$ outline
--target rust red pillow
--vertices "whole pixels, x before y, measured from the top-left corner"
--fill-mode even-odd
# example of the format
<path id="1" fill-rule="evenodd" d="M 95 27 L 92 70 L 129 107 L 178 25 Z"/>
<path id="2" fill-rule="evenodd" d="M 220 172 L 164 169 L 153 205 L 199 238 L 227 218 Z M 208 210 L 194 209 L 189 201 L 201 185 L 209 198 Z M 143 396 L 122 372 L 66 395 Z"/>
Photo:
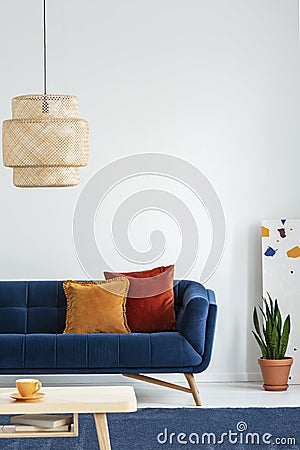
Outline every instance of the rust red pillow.
<path id="1" fill-rule="evenodd" d="M 119 273 L 115 272 L 104 272 L 105 279 L 110 279 L 122 276 L 128 278 L 130 284 L 126 306 L 128 326 L 132 332 L 144 332 L 171 331 L 176 329 L 176 322 L 174 306 L 174 294 L 173 290 L 174 270 L 174 265 L 164 266 L 144 271 Z"/>

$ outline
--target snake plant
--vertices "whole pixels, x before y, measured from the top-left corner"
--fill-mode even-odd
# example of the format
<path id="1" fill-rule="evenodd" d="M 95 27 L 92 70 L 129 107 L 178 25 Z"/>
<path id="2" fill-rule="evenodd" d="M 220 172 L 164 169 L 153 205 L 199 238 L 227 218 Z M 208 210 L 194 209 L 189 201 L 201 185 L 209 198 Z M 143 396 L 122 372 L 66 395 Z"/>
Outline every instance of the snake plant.
<path id="1" fill-rule="evenodd" d="M 259 306 L 262 317 L 262 327 L 260 324 L 256 307 L 254 307 L 253 316 L 253 322 L 255 330 L 252 332 L 261 350 L 263 359 L 271 359 L 276 360 L 283 359 L 285 355 L 289 339 L 291 323 L 290 320 L 290 315 L 287 316 L 282 327 L 282 318 L 277 299 L 273 301 L 268 292 L 267 294 L 269 299 L 263 298 L 263 307 Z"/>

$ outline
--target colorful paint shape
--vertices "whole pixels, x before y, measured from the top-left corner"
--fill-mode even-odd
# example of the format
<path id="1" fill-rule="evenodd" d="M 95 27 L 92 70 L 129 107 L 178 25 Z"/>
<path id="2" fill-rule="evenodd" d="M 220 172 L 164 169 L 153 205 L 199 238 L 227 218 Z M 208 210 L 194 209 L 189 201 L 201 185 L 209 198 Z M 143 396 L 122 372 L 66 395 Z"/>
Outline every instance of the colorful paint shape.
<path id="1" fill-rule="evenodd" d="M 273 257 L 276 253 L 279 250 L 277 249 L 274 250 L 273 248 L 269 246 L 265 252 L 264 255 L 268 257 Z"/>
<path id="2" fill-rule="evenodd" d="M 278 231 L 281 238 L 285 238 L 286 236 L 285 228 L 280 228 L 276 230 Z"/>
<path id="3" fill-rule="evenodd" d="M 282 226 L 283 225 L 284 225 L 286 221 L 286 219 L 281 219 Z"/>
<path id="4" fill-rule="evenodd" d="M 298 246 L 296 246 L 291 249 L 287 251 L 287 256 L 290 258 L 299 258 L 300 256 L 300 247 Z"/>
<path id="5" fill-rule="evenodd" d="M 270 233 L 269 228 L 263 226 L 261 227 L 262 237 L 269 237 Z"/>

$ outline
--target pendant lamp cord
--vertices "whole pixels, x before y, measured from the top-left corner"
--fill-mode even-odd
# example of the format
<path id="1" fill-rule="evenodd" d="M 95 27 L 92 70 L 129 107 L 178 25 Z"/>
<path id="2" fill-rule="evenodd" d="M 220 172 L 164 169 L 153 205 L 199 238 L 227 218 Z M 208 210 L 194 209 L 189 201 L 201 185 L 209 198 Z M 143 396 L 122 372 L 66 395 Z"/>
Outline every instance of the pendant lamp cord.
<path id="1" fill-rule="evenodd" d="M 46 0 L 43 0 L 43 62 L 44 68 L 43 66 L 44 74 L 44 95 L 48 94 L 47 93 L 47 52 L 46 33 Z"/>
<path id="2" fill-rule="evenodd" d="M 42 103 L 42 112 L 45 113 L 49 113 L 49 104 L 47 98 L 47 55 L 46 34 L 46 0 L 43 0 L 43 63 L 44 93 L 44 97 Z"/>

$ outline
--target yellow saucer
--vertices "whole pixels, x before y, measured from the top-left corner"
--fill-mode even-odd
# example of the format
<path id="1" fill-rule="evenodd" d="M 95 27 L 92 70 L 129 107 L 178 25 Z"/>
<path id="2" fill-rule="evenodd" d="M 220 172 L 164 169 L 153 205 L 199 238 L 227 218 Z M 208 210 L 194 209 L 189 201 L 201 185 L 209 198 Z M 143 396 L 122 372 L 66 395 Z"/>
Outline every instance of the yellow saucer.
<path id="1" fill-rule="evenodd" d="M 41 392 L 35 394 L 34 396 L 28 397 L 21 396 L 17 391 L 16 393 L 10 394 L 10 397 L 16 400 L 21 401 L 27 401 L 38 400 L 42 398 L 45 394 Z"/>

